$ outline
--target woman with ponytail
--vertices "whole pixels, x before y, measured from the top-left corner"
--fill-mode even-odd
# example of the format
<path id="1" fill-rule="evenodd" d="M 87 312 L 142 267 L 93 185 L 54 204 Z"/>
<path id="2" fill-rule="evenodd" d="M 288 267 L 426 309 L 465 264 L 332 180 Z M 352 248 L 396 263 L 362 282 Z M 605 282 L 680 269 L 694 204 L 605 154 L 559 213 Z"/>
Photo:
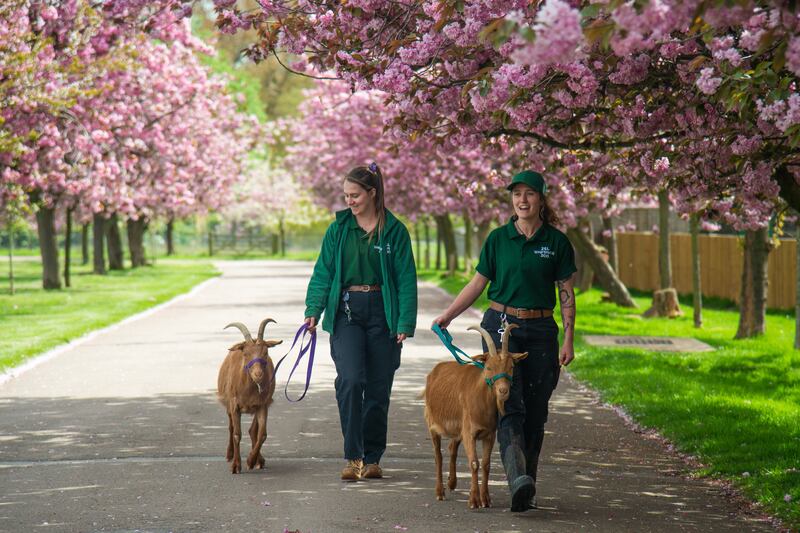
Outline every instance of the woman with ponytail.
<path id="1" fill-rule="evenodd" d="M 511 512 L 521 512 L 535 507 L 536 482 L 539 458 L 545 433 L 544 426 L 548 416 L 548 402 L 558 380 L 561 365 L 568 365 L 574 358 L 573 341 L 576 309 L 573 285 L 576 270 L 572 246 L 566 236 L 553 226 L 558 221 L 547 203 L 547 186 L 540 172 L 526 170 L 515 175 L 508 186 L 514 213 L 508 223 L 492 231 L 483 246 L 475 275 L 446 310 L 433 321 L 443 328 L 474 303 L 488 284 L 489 309 L 485 312 L 481 326 L 490 333 L 496 346 L 501 346 L 501 332 L 511 323 L 518 325 L 509 338 L 509 351 L 518 353 L 527 352 L 529 356 L 515 365 L 509 398 L 505 403 L 505 414 L 499 418 L 497 438 L 511 496 Z M 557 291 L 565 337 L 559 350 L 558 326 L 553 318 L 555 304 Z"/>
<path id="2" fill-rule="evenodd" d="M 417 283 L 415 266 L 408 229 L 385 207 L 382 173 L 374 161 L 367 167 L 361 166 L 352 169 L 343 180 L 344 198 L 348 208 L 336 213 L 336 219 L 327 230 L 307 289 L 305 319 L 310 331 L 314 330 L 324 312 L 322 328 L 330 334 L 331 353 L 337 372 L 335 387 L 344 442 L 345 466 L 341 474 L 341 480 L 356 481 L 362 478 L 377 479 L 383 477 L 379 463 L 386 446 L 389 402 L 394 374 L 400 363 L 400 356 L 403 340 L 414 335 L 417 309 Z"/>

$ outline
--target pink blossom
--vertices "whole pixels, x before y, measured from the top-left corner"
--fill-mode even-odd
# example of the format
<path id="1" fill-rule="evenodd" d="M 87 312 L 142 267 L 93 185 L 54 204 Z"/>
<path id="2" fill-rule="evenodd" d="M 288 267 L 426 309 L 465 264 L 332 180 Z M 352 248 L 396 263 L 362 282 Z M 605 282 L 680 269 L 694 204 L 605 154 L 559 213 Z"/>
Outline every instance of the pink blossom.
<path id="1" fill-rule="evenodd" d="M 536 40 L 532 43 L 519 49 L 512 54 L 512 59 L 517 63 L 527 65 L 545 65 L 553 63 L 568 63 L 581 58 L 584 39 L 581 23 L 580 12 L 561 0 L 546 0 L 537 13 L 533 29 L 536 33 Z"/>
<path id="2" fill-rule="evenodd" d="M 702 93 L 709 95 L 714 94 L 723 80 L 719 77 L 714 77 L 715 69 L 711 67 L 708 67 L 701 70 L 700 76 L 697 79 L 696 84 Z"/>

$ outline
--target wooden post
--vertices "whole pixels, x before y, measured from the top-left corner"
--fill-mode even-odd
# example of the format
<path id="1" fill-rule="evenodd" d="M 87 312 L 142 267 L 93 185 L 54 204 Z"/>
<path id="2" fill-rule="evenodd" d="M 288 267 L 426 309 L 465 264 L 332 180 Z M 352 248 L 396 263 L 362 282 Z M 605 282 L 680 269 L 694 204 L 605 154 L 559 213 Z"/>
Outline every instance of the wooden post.
<path id="1" fill-rule="evenodd" d="M 795 281 L 796 289 L 795 303 L 796 325 L 794 348 L 796 349 L 800 349 L 800 219 L 797 220 L 795 229 L 796 237 L 796 277 Z"/>

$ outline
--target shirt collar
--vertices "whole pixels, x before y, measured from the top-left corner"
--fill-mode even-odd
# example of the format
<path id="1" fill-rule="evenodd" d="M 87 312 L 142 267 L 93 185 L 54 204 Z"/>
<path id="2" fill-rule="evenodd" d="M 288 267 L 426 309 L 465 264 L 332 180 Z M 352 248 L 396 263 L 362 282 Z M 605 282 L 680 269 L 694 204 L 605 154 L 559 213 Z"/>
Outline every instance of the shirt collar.
<path id="1" fill-rule="evenodd" d="M 518 232 L 514 223 L 517 218 L 516 215 L 512 215 L 506 225 L 506 230 L 508 238 L 511 239 L 519 238 L 525 240 L 525 236 Z M 548 223 L 543 221 L 542 225 L 537 230 L 530 240 L 532 242 L 544 240 L 547 231 Z"/>

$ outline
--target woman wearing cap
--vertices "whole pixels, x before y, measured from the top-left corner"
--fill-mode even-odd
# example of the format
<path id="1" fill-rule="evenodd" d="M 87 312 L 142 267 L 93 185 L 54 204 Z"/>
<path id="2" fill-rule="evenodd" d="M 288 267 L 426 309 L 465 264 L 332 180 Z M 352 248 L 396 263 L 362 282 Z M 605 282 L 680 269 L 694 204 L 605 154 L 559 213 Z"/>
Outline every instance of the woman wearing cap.
<path id="1" fill-rule="evenodd" d="M 383 177 L 374 161 L 369 167 L 356 167 L 348 173 L 343 182 L 344 198 L 348 208 L 336 213 L 336 219 L 327 230 L 307 289 L 305 319 L 310 331 L 314 330 L 323 312 L 322 328 L 330 334 L 331 353 L 336 369 L 335 389 L 344 441 L 344 457 L 347 462 L 341 474 L 342 480 L 355 481 L 361 478 L 382 478 L 379 462 L 386 447 L 388 410 L 394 372 L 399 367 L 402 342 L 414 334 L 417 309 L 417 279 L 409 234 L 406 228 L 384 205 Z"/>
<path id="2" fill-rule="evenodd" d="M 535 480 L 548 412 L 548 402 L 559 377 L 560 365 L 568 365 L 574 358 L 573 342 L 575 318 L 575 299 L 573 287 L 573 275 L 576 271 L 572 246 L 566 236 L 552 225 L 558 221 L 546 201 L 546 185 L 540 173 L 527 170 L 514 176 L 509 186 L 514 214 L 507 224 L 491 232 L 482 248 L 476 274 L 442 315 L 433 321 L 444 328 L 479 298 L 488 282 L 490 307 L 485 313 L 481 326 L 491 334 L 496 346 L 500 345 L 500 332 L 509 323 L 517 324 L 509 340 L 509 349 L 513 352 L 528 352 L 528 357 L 516 364 L 509 398 L 505 404 L 505 413 L 498 422 L 498 438 L 501 456 L 511 492 L 511 511 L 523 511 L 535 507 Z M 556 287 L 559 297 L 564 338 L 559 352 L 558 327 L 552 316 L 556 301 Z"/>

